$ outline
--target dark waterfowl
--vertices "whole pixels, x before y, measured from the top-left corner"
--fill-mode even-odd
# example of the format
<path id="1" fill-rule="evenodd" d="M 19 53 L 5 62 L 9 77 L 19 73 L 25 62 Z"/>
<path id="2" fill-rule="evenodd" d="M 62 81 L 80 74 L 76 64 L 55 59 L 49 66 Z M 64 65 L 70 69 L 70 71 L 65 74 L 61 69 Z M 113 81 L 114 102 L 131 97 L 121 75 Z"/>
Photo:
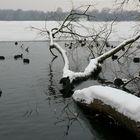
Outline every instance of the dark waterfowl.
<path id="1" fill-rule="evenodd" d="M 23 58 L 23 54 L 17 54 L 19 55 L 15 55 L 14 58 L 16 60 L 22 58 Z"/>
<path id="2" fill-rule="evenodd" d="M 4 56 L 0 56 L 0 60 L 5 60 L 5 57 Z"/>
<path id="3" fill-rule="evenodd" d="M 26 58 L 24 58 L 23 61 L 24 64 L 29 64 L 30 62 L 30 60 Z"/>

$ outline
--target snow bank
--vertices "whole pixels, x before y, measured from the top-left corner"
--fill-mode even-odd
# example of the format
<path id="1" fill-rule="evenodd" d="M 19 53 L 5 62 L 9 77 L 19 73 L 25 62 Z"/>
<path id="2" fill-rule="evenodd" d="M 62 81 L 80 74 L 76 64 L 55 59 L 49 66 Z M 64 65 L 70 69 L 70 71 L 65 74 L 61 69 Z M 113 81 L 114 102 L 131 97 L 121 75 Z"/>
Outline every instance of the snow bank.
<path id="1" fill-rule="evenodd" d="M 105 86 L 94 86 L 80 90 L 75 91 L 73 95 L 73 99 L 76 101 L 84 103 L 89 104 L 95 101 L 93 100 L 96 99 L 101 100 L 104 104 L 109 105 L 113 108 L 120 113 L 137 122 L 140 122 L 140 98 L 137 97 L 124 91 L 117 89 Z"/>

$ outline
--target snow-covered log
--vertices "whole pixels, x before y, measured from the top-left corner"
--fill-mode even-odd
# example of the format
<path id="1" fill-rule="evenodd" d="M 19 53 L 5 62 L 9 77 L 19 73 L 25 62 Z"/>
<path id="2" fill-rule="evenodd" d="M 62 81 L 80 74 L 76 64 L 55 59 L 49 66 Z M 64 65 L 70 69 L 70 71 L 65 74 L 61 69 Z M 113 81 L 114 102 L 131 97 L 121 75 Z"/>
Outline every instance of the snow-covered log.
<path id="1" fill-rule="evenodd" d="M 98 112 L 99 113 L 104 114 L 110 116 L 119 122 L 125 127 L 132 131 L 133 132 L 140 138 L 140 98 L 137 97 L 124 91 L 117 89 L 105 86 L 94 86 L 80 90 L 75 91 L 73 95 L 73 99 L 79 104 L 83 106 Z"/>

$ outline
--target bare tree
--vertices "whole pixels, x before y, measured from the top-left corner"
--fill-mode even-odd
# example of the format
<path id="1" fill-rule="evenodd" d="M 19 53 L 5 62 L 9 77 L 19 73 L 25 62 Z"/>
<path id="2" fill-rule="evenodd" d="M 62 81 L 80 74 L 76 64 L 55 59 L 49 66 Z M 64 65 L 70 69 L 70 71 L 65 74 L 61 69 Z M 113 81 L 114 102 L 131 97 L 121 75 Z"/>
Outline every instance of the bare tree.
<path id="1" fill-rule="evenodd" d="M 74 10 L 73 8 L 70 12 L 66 17 L 59 25 L 59 27 L 53 28 L 51 30 L 46 27 L 44 28 L 46 29 L 38 29 L 33 27 L 31 28 L 39 30 L 40 34 L 46 35 L 49 37 L 50 41 L 50 51 L 55 58 L 57 55 L 53 53 L 52 49 L 55 49 L 61 54 L 64 61 L 63 75 L 61 80 L 60 81 L 67 90 L 71 90 L 73 88 L 73 84 L 78 81 L 81 81 L 89 78 L 92 76 L 96 76 L 100 73 L 101 69 L 101 64 L 107 59 L 111 57 L 114 57 L 114 55 L 122 50 L 124 50 L 122 56 L 126 53 L 128 49 L 130 48 L 129 45 L 131 45 L 135 42 L 140 38 L 140 36 L 139 32 L 134 36 L 124 41 L 114 48 L 106 50 L 105 48 L 108 47 L 112 48 L 111 47 L 108 41 L 109 36 L 112 32 L 112 28 L 114 23 L 116 19 L 116 17 L 115 16 L 113 23 L 112 21 L 108 28 L 108 26 L 101 27 L 100 30 L 96 31 L 93 27 L 92 31 L 91 28 L 89 34 L 82 34 L 80 33 L 75 29 L 80 28 L 89 31 L 87 27 L 78 22 L 79 19 L 84 17 L 89 18 L 91 15 L 88 14 L 88 10 L 90 9 L 91 5 L 87 5 L 83 11 L 78 9 Z M 75 42 L 87 47 L 87 48 L 92 56 L 87 66 L 84 71 L 80 72 L 73 72 L 75 71 L 70 70 L 70 66 L 68 57 L 67 55 L 67 51 L 57 43 L 55 42 L 55 38 L 59 38 L 63 36 L 71 38 L 73 41 L 71 45 Z M 125 48 L 129 48 L 126 50 L 125 52 Z M 123 3 L 127 2 L 124 0 Z"/>

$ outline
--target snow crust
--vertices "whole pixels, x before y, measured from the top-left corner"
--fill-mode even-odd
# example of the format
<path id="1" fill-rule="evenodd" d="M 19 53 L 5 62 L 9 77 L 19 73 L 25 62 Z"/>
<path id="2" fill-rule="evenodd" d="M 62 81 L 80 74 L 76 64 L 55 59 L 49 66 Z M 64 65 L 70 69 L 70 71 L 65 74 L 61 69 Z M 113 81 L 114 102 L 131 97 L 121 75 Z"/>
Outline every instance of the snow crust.
<path id="1" fill-rule="evenodd" d="M 104 104 L 109 105 L 113 108 L 120 113 L 137 122 L 140 122 L 140 98 L 137 97 L 124 91 L 117 89 L 105 86 L 101 86 L 100 85 L 96 86 L 92 86 L 81 90 L 76 90 L 73 95 L 73 99 L 76 101 L 84 103 L 89 104 L 95 101 L 93 100 L 96 99 L 101 100 Z"/>

